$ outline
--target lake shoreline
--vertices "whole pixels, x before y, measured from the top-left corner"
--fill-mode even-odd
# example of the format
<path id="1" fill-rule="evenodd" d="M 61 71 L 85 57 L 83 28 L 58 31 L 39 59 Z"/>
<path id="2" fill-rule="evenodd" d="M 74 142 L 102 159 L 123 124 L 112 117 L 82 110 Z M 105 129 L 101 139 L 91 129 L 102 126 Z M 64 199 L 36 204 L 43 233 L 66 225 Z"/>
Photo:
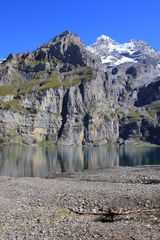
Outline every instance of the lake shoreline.
<path id="1" fill-rule="evenodd" d="M 136 239 L 153 239 L 158 240 L 159 236 L 160 218 L 160 211 L 136 213 L 138 209 L 148 209 L 160 208 L 160 166 L 141 166 L 137 167 L 115 167 L 106 169 L 102 169 L 90 171 L 85 171 L 81 173 L 71 173 L 67 175 L 52 175 L 47 178 L 24 178 L 0 177 L 0 211 L 1 215 L 0 228 L 0 239 L 53 239 L 57 240 L 62 239 L 83 239 L 87 240 L 94 239 L 115 239 L 119 240 Z M 136 211 L 128 216 L 120 216 L 115 218 L 113 222 L 100 222 L 95 215 L 79 215 L 70 211 L 69 209 L 82 212 L 96 212 L 107 211 L 108 207 L 114 208 L 117 211 Z"/>

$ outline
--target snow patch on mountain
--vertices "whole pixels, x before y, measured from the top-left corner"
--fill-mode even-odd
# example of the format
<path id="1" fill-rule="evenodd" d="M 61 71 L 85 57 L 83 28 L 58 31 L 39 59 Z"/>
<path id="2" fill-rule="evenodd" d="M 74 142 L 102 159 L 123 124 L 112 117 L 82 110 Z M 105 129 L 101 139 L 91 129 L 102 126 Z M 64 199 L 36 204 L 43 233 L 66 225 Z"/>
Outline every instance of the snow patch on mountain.
<path id="1" fill-rule="evenodd" d="M 123 57 L 120 59 L 114 58 L 116 57 L 109 56 L 105 57 L 107 56 L 102 56 L 101 59 L 102 64 L 103 64 L 118 65 L 129 62 L 135 63 L 138 62 L 132 59 L 127 57 Z"/>
<path id="2" fill-rule="evenodd" d="M 135 47 L 133 43 L 123 43 L 125 44 L 110 45 L 108 49 L 109 52 L 111 53 L 115 51 L 119 53 L 120 54 L 125 54 L 132 55 L 135 51 L 136 53 L 136 51 Z"/>

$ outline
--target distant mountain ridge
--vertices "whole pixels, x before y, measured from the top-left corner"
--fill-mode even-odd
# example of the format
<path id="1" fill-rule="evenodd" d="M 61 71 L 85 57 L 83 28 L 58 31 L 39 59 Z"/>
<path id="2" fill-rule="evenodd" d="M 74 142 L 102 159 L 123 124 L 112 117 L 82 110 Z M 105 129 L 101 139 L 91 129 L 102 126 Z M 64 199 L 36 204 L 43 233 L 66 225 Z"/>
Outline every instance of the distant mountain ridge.
<path id="1" fill-rule="evenodd" d="M 82 145 L 86 144 L 97 145 L 109 143 L 124 144 L 132 144 L 147 143 L 160 144 L 160 53 L 141 40 L 132 40 L 127 43 L 120 44 L 105 35 L 99 36 L 94 43 L 88 46 L 81 42 L 80 38 L 77 34 L 67 31 L 65 31 L 42 45 L 32 52 L 14 54 L 10 54 L 5 61 L 0 64 L 0 143 L 20 143 L 31 144 L 48 143 L 60 145 Z"/>

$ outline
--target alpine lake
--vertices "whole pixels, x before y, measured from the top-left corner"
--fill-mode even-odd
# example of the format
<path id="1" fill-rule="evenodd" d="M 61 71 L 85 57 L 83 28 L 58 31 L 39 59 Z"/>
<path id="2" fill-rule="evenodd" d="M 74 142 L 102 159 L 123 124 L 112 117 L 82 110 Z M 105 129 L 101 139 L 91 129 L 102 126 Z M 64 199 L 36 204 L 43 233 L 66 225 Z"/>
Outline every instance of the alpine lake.
<path id="1" fill-rule="evenodd" d="M 51 146 L 47 147 L 41 146 L 31 146 L 11 145 L 7 145 L 0 148 L 0 176 L 25 177 L 42 177 L 40 178 L 48 177 L 55 174 L 64 174 L 77 172 L 90 171 L 100 169 L 117 167 L 122 166 L 129 166 L 152 165 L 160 165 L 160 147 L 135 147 L 131 146 L 127 147 L 100 146 L 96 147 L 89 146 L 85 147 L 70 146 Z"/>

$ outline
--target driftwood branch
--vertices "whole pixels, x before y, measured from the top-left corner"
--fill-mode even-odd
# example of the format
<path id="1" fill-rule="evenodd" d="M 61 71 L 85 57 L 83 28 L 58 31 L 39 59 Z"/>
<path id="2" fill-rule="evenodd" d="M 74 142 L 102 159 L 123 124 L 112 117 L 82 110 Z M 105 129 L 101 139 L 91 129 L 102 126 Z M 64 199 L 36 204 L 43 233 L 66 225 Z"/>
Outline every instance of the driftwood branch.
<path id="1" fill-rule="evenodd" d="M 109 208 L 108 211 L 104 212 L 80 212 L 72 209 L 68 209 L 72 212 L 80 215 L 94 215 L 98 216 L 103 217 L 103 220 L 107 220 L 107 219 L 111 221 L 113 221 L 115 216 L 119 216 L 128 215 L 134 213 L 149 212 L 153 212 L 159 210 L 160 210 L 160 208 L 146 209 L 131 210 L 127 211 L 121 211 L 123 212 L 119 211 L 119 212 L 114 210 L 111 208 Z"/>

